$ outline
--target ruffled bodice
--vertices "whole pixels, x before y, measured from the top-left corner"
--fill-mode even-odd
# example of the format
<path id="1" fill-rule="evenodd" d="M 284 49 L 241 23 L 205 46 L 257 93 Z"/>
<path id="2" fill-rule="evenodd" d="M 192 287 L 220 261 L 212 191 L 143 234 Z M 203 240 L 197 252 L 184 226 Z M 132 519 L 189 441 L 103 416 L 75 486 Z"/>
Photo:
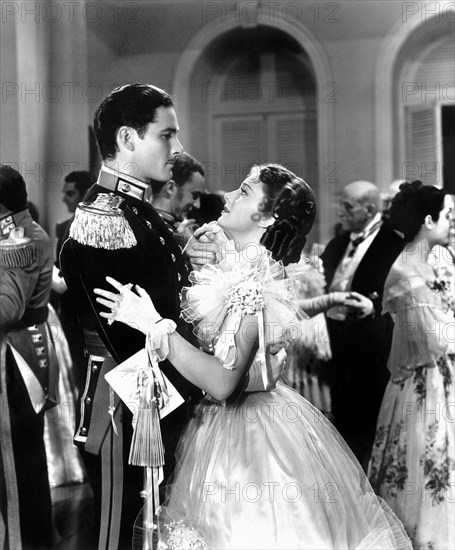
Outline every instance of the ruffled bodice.
<path id="1" fill-rule="evenodd" d="M 383 303 L 383 312 L 392 314 L 395 325 L 388 367 L 392 374 L 392 380 L 397 381 L 407 378 L 417 366 L 437 361 L 439 357 L 448 353 L 454 353 L 454 331 L 455 327 L 454 316 L 451 306 L 452 298 L 450 282 L 427 278 L 411 267 L 400 266 L 392 268 L 385 287 Z"/>
<path id="2" fill-rule="evenodd" d="M 271 390 L 280 376 L 283 360 L 282 354 L 270 353 L 270 345 L 280 343 L 284 347 L 289 341 L 299 336 L 300 326 L 299 321 L 303 315 L 299 308 L 296 296 L 296 281 L 287 278 L 282 263 L 273 260 L 270 253 L 263 247 L 258 245 L 242 253 L 231 252 L 226 255 L 223 261 L 215 265 L 205 265 L 201 271 L 191 273 L 190 280 L 194 286 L 184 289 L 182 303 L 182 317 L 187 321 L 195 324 L 194 332 L 205 347 L 213 351 L 225 368 L 232 368 L 233 361 L 227 361 L 231 351 L 236 348 L 236 338 L 242 319 L 247 316 L 255 317 L 257 323 L 259 336 L 258 349 L 254 359 L 249 367 L 249 381 L 247 391 Z M 248 339 L 248 325 L 244 325 L 245 335 Z"/>

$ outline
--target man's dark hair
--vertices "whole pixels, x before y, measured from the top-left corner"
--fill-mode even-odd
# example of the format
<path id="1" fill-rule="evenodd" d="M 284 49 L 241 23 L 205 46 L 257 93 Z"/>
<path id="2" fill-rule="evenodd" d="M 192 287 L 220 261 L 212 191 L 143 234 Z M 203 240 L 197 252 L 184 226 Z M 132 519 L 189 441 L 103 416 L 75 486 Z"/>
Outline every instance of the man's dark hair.
<path id="1" fill-rule="evenodd" d="M 16 211 L 27 207 L 27 194 L 25 182 L 21 174 L 10 166 L 2 164 L 0 167 L 0 203 L 10 211 Z"/>
<path id="2" fill-rule="evenodd" d="M 177 187 L 182 187 L 192 176 L 192 174 L 197 173 L 201 174 L 202 177 L 205 177 L 205 172 L 203 167 L 195 158 L 185 152 L 176 156 L 174 164 L 172 171 L 173 174 L 172 179 L 176 184 Z"/>
<path id="3" fill-rule="evenodd" d="M 84 195 L 91 186 L 93 182 L 91 175 L 88 171 L 73 171 L 66 176 L 64 181 L 68 183 L 75 183 L 75 187 L 81 195 Z"/>
<path id="4" fill-rule="evenodd" d="M 118 150 L 116 139 L 118 129 L 124 126 L 128 126 L 136 130 L 141 138 L 145 134 L 148 124 L 156 121 L 156 112 L 159 107 L 172 107 L 174 103 L 170 95 L 164 91 L 151 85 L 136 83 L 124 85 L 115 89 L 104 99 L 95 112 L 94 121 L 94 129 L 99 148 L 103 159 L 114 158 Z"/>

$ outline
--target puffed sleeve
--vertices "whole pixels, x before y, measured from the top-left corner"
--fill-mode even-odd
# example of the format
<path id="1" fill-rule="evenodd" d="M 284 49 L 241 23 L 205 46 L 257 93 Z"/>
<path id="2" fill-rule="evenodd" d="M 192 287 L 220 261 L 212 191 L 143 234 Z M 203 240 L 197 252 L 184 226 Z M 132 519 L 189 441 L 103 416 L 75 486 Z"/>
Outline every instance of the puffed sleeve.
<path id="1" fill-rule="evenodd" d="M 393 285 L 387 287 L 384 296 L 384 312 L 393 313 L 395 323 L 391 349 L 388 365 L 394 378 L 410 375 L 412 371 L 416 366 L 432 362 L 442 355 L 449 352 L 450 338 L 454 323 L 453 317 L 448 314 L 442 306 L 440 297 L 430 289 L 425 279 L 417 276 L 395 281 Z"/>

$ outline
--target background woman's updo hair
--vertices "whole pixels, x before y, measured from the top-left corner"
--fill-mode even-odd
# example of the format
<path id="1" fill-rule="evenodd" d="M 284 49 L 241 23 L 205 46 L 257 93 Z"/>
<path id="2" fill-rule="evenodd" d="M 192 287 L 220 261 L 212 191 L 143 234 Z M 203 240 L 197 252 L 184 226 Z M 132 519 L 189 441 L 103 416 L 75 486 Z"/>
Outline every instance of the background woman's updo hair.
<path id="1" fill-rule="evenodd" d="M 312 228 L 316 213 L 316 199 L 313 191 L 307 183 L 290 171 L 278 164 L 265 164 L 252 168 L 258 170 L 260 180 L 263 184 L 265 200 L 261 207 L 263 213 L 272 215 L 276 220 L 266 231 L 259 242 L 268 249 L 276 261 L 280 260 L 286 265 L 299 261 L 306 241 L 306 236 Z"/>
<path id="2" fill-rule="evenodd" d="M 439 216 L 444 204 L 445 192 L 437 187 L 427 185 L 423 185 L 421 181 L 417 180 L 411 183 L 404 183 L 400 185 L 400 190 L 395 196 L 392 201 L 390 209 L 390 222 L 393 228 L 402 233 L 406 242 L 412 242 L 419 232 L 425 220 L 426 216 L 430 215 L 435 222 L 439 220 Z"/>

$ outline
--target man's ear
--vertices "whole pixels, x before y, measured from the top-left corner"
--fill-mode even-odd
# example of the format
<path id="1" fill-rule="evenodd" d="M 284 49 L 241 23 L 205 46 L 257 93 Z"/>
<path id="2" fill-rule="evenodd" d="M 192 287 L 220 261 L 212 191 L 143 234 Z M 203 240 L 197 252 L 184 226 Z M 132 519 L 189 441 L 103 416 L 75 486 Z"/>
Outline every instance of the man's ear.
<path id="1" fill-rule="evenodd" d="M 134 140 L 135 138 L 134 133 L 135 131 L 131 128 L 127 126 L 123 126 L 118 129 L 117 134 L 116 141 L 121 151 L 122 147 L 130 151 L 134 151 L 135 147 Z"/>
<path id="2" fill-rule="evenodd" d="M 164 186 L 164 196 L 169 199 L 173 198 L 175 196 L 177 189 L 177 187 L 174 181 L 175 180 L 169 180 Z"/>
<path id="3" fill-rule="evenodd" d="M 271 216 L 267 216 L 265 217 L 261 217 L 261 218 L 258 222 L 258 227 L 265 228 L 266 228 L 272 225 L 277 220 L 273 217 Z"/>

